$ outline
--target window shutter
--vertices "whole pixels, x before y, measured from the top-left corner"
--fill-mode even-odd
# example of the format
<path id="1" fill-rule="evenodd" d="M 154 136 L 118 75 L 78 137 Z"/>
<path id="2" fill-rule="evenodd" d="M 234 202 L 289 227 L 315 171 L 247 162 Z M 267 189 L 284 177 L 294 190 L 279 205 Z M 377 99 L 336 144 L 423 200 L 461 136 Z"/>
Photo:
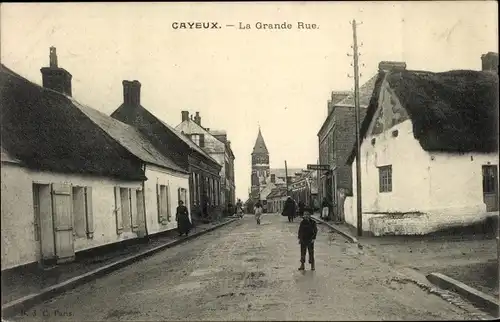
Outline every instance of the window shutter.
<path id="1" fill-rule="evenodd" d="M 54 224 L 54 229 L 56 252 L 58 262 L 64 262 L 70 260 L 74 257 L 73 230 L 73 223 L 71 211 L 72 211 L 72 190 L 71 185 L 63 184 L 52 184 L 52 208 Z"/>
<path id="2" fill-rule="evenodd" d="M 121 209 L 121 202 L 120 187 L 114 187 L 115 201 L 115 210 L 116 226 L 117 234 L 121 234 L 123 230 L 123 225 Z"/>
<path id="3" fill-rule="evenodd" d="M 131 215 L 131 223 L 132 231 L 137 231 L 138 225 L 138 215 L 137 198 L 137 194 L 136 189 L 130 189 L 130 195 Z"/>
<path id="4" fill-rule="evenodd" d="M 160 190 L 160 186 L 158 183 L 156 186 L 157 202 L 158 220 L 159 223 L 162 223 L 163 221 L 161 202 Z"/>
<path id="5" fill-rule="evenodd" d="M 93 238 L 94 230 L 93 214 L 92 193 L 92 187 L 86 187 L 85 190 L 85 198 L 86 222 L 87 238 L 91 239 Z"/>
<path id="6" fill-rule="evenodd" d="M 166 201 L 167 209 L 166 208 L 167 216 L 167 221 L 170 222 L 171 220 L 171 206 L 170 189 L 170 185 L 167 185 L 166 190 Z"/>

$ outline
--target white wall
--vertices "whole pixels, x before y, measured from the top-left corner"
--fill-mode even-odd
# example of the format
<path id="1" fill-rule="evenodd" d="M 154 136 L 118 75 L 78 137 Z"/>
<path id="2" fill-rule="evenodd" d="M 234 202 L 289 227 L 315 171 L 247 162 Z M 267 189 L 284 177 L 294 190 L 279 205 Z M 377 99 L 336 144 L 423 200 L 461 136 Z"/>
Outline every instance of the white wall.
<path id="1" fill-rule="evenodd" d="M 410 119 L 390 127 L 390 121 L 384 120 L 385 131 L 377 135 L 367 135 L 361 146 L 361 166 L 363 229 L 381 234 L 385 233 L 418 234 L 444 228 L 448 225 L 467 224 L 485 217 L 486 206 L 483 201 L 482 186 L 482 165 L 491 164 L 498 164 L 498 155 L 471 153 L 461 155 L 457 154 L 434 152 L 430 153 L 423 150 L 419 142 L 414 138 L 412 124 Z M 344 209 L 346 223 L 357 227 L 356 159 L 352 165 L 353 187 L 353 198 L 346 198 Z M 379 192 L 379 166 L 392 165 L 392 192 Z M 384 106 L 390 94 L 383 85 L 384 95 L 380 96 L 379 106 Z M 390 108 L 397 110 L 401 106 L 393 99 Z M 394 217 L 398 213 L 418 213 L 422 214 L 408 214 Z M 395 130 L 399 132 L 395 138 L 392 134 Z M 380 213 L 393 213 L 392 217 Z M 371 142 L 374 137 L 376 142 Z"/>
<path id="2" fill-rule="evenodd" d="M 177 223 L 175 220 L 175 215 L 178 204 L 178 188 L 184 188 L 187 192 L 187 201 L 185 205 L 188 209 L 190 217 L 191 218 L 189 194 L 189 175 L 176 172 L 150 165 L 146 166 L 146 176 L 148 179 L 145 183 L 146 213 L 148 234 L 150 235 L 164 231 L 175 229 L 177 228 Z M 171 221 L 164 225 L 158 222 L 158 213 L 156 189 L 157 184 L 170 186 L 170 193 L 169 197 L 170 201 L 169 207 L 171 212 Z"/>
<path id="3" fill-rule="evenodd" d="M 429 153 L 430 165 L 430 174 L 432 179 L 430 183 L 431 196 L 429 210 L 433 213 L 446 216 L 461 215 L 484 212 L 486 211 L 486 206 L 483 200 L 482 173 L 482 166 L 488 164 L 499 165 L 499 158 L 497 154 L 489 154 L 469 153 L 460 155 L 456 154 L 438 153 Z"/>
<path id="4" fill-rule="evenodd" d="M 32 171 L 13 164 L 2 163 L 1 172 L 1 195 L 2 269 L 9 268 L 37 261 L 40 256 L 40 243 L 34 239 L 34 219 L 32 183 L 42 184 L 61 183 L 92 187 L 92 196 L 94 228 L 93 240 L 85 237 L 76 237 L 74 242 L 75 252 L 90 248 L 137 237 L 136 232 L 127 232 L 117 235 L 116 228 L 114 193 L 114 187 L 118 185 L 125 188 L 132 188 L 136 189 L 141 187 L 141 182 L 128 182 L 90 176 L 74 175 Z"/>

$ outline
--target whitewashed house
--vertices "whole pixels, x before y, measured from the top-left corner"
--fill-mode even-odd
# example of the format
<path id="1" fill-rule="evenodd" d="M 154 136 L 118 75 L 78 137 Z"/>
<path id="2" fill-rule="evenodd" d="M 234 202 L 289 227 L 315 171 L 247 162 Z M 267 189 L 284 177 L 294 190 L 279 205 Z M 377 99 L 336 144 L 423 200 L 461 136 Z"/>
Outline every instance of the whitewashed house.
<path id="1" fill-rule="evenodd" d="M 394 234 L 399 235 L 427 234 L 450 228 L 465 226 L 479 222 L 498 211 L 498 75 L 492 72 L 463 70 L 436 73 L 407 70 L 401 66 L 385 62 L 379 64 L 379 74 L 370 104 L 361 127 L 361 161 L 362 229 L 376 235 Z M 356 188 L 345 204 L 345 219 L 348 224 L 357 227 L 356 198 Z M 353 187 L 356 186 L 356 163 L 358 159 L 354 150 L 346 163 L 352 164 Z"/>
<path id="2" fill-rule="evenodd" d="M 176 208 L 179 200 L 183 201 L 191 217 L 189 197 L 189 172 L 181 168 L 170 159 L 161 153 L 150 143 L 146 137 L 135 128 L 96 110 L 73 101 L 76 106 L 117 142 L 142 161 L 146 179 L 141 190 L 137 190 L 136 197 L 130 196 L 132 203 L 138 205 L 138 220 L 137 225 L 139 236 L 152 235 L 177 228 L 175 217 Z M 126 96 L 135 93 L 127 90 L 124 94 L 126 100 L 134 98 Z M 117 203 L 123 208 L 124 202 L 117 199 Z M 127 223 L 127 215 L 123 221 Z M 115 196 L 119 195 L 117 190 Z"/>
<path id="3" fill-rule="evenodd" d="M 178 198 L 187 199 L 188 179 L 186 172 L 172 164 L 169 159 L 160 155 L 133 129 L 75 101 L 71 96 L 71 74 L 57 66 L 56 50 L 51 48 L 51 67 L 42 68 L 43 87 L 29 81 L 2 65 L 0 71 L 1 115 L 1 194 L 2 270 L 38 263 L 48 264 L 72 261 L 78 252 L 135 238 L 176 227 L 172 218 Z"/>

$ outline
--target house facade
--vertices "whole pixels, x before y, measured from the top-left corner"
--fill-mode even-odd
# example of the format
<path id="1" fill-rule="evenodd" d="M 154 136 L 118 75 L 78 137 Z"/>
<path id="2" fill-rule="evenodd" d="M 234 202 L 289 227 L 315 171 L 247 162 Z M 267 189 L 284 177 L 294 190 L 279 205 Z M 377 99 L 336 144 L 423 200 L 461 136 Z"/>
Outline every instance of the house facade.
<path id="1" fill-rule="evenodd" d="M 145 176 L 141 160 L 106 134 L 72 103 L 71 94 L 71 74 L 56 65 L 55 49 L 51 49 L 51 66 L 42 69 L 44 87 L 34 84 L 2 65 L 1 70 L 2 113 L 1 124 L 1 172 L 2 270 L 35 263 L 48 264 L 72 261 L 76 252 L 137 237 L 141 234 L 138 212 L 134 210 L 141 205 L 141 201 L 135 199 L 137 206 L 127 213 L 128 222 L 121 222 L 121 226 L 117 224 L 123 217 L 115 202 L 115 192 L 120 191 L 119 199 L 126 194 L 134 196 L 141 190 Z"/>
<path id="2" fill-rule="evenodd" d="M 234 162 L 235 158 L 230 145 L 230 141 L 227 140 L 227 135 L 225 131 L 210 131 L 210 128 L 204 128 L 201 124 L 201 117 L 198 112 L 191 119 L 188 111 L 182 111 L 182 122 L 174 128 L 180 132 L 185 134 L 202 149 L 222 166 L 220 173 L 220 204 L 226 206 L 230 203 L 235 204 Z"/>
<path id="3" fill-rule="evenodd" d="M 190 208 L 194 219 L 209 220 L 221 212 L 220 183 L 220 173 L 222 166 L 189 138 L 159 119 L 140 104 L 140 94 L 141 84 L 137 81 L 123 81 L 124 93 L 124 103 L 111 114 L 113 118 L 137 128 L 160 153 L 169 156 L 179 167 L 189 172 L 189 194 Z"/>
<path id="4" fill-rule="evenodd" d="M 166 156 L 161 154 L 137 129 L 96 110 L 78 103 L 73 103 L 107 134 L 143 162 L 143 168 L 147 179 L 143 182 L 140 190 L 135 191 L 126 191 L 117 188 L 115 192 L 115 202 L 117 209 L 122 209 L 122 218 L 116 222 L 119 230 L 126 229 L 130 226 L 137 229 L 139 236 L 152 235 L 177 228 L 175 217 L 176 209 L 180 200 L 185 204 L 191 217 L 189 193 L 189 173 L 177 165 Z M 138 213 L 136 222 L 130 225 L 128 213 Z"/>
<path id="5" fill-rule="evenodd" d="M 273 189 L 266 197 L 268 210 L 266 210 L 270 213 L 282 213 L 286 199 L 287 199 L 287 194 L 286 187 L 282 186 L 278 186 Z"/>
<path id="6" fill-rule="evenodd" d="M 462 227 L 476 223 L 498 213 L 498 74 L 494 72 L 465 70 L 436 73 L 416 71 L 394 71 L 381 63 L 375 88 L 361 130 L 361 179 L 363 230 L 375 235 L 394 234 L 399 235 L 428 234 L 448 228 Z M 354 196 L 345 201 L 346 223 L 357 226 L 356 201 L 356 190 Z M 352 164 L 354 183 L 356 179 L 355 164 L 358 160 L 354 149 L 346 162 Z"/>
<path id="7" fill-rule="evenodd" d="M 292 181 L 290 185 L 290 193 L 293 199 L 298 203 L 301 201 L 306 205 L 304 206 L 314 209 L 319 209 L 320 204 L 317 193 L 318 192 L 317 175 L 318 171 L 303 170 L 295 176 Z"/>
<path id="8" fill-rule="evenodd" d="M 166 156 L 161 154 L 138 130 L 78 102 L 71 97 L 71 74 L 58 66 L 55 48 L 51 48 L 50 67 L 42 68 L 44 88 L 34 84 L 2 65 L 1 69 L 2 115 L 1 191 L 2 231 L 2 270 L 37 263 L 41 265 L 62 263 L 72 261 L 78 252 L 158 233 L 176 228 L 175 213 L 178 201 L 183 200 L 189 208 L 189 173 L 178 166 Z"/>

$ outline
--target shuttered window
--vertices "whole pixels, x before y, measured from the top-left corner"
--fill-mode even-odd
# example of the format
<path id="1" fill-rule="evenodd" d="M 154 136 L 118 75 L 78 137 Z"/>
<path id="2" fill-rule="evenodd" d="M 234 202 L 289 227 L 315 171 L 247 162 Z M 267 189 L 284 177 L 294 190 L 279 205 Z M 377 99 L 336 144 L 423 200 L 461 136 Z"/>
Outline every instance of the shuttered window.
<path id="1" fill-rule="evenodd" d="M 73 232 L 73 236 L 80 238 L 93 238 L 94 230 L 93 216 L 92 199 L 92 187 L 72 186 L 72 202 Z"/>
<path id="2" fill-rule="evenodd" d="M 166 224 L 171 220 L 172 216 L 171 212 L 170 195 L 170 191 L 169 186 L 157 184 L 157 202 L 158 218 L 158 222 L 162 224 Z"/>

